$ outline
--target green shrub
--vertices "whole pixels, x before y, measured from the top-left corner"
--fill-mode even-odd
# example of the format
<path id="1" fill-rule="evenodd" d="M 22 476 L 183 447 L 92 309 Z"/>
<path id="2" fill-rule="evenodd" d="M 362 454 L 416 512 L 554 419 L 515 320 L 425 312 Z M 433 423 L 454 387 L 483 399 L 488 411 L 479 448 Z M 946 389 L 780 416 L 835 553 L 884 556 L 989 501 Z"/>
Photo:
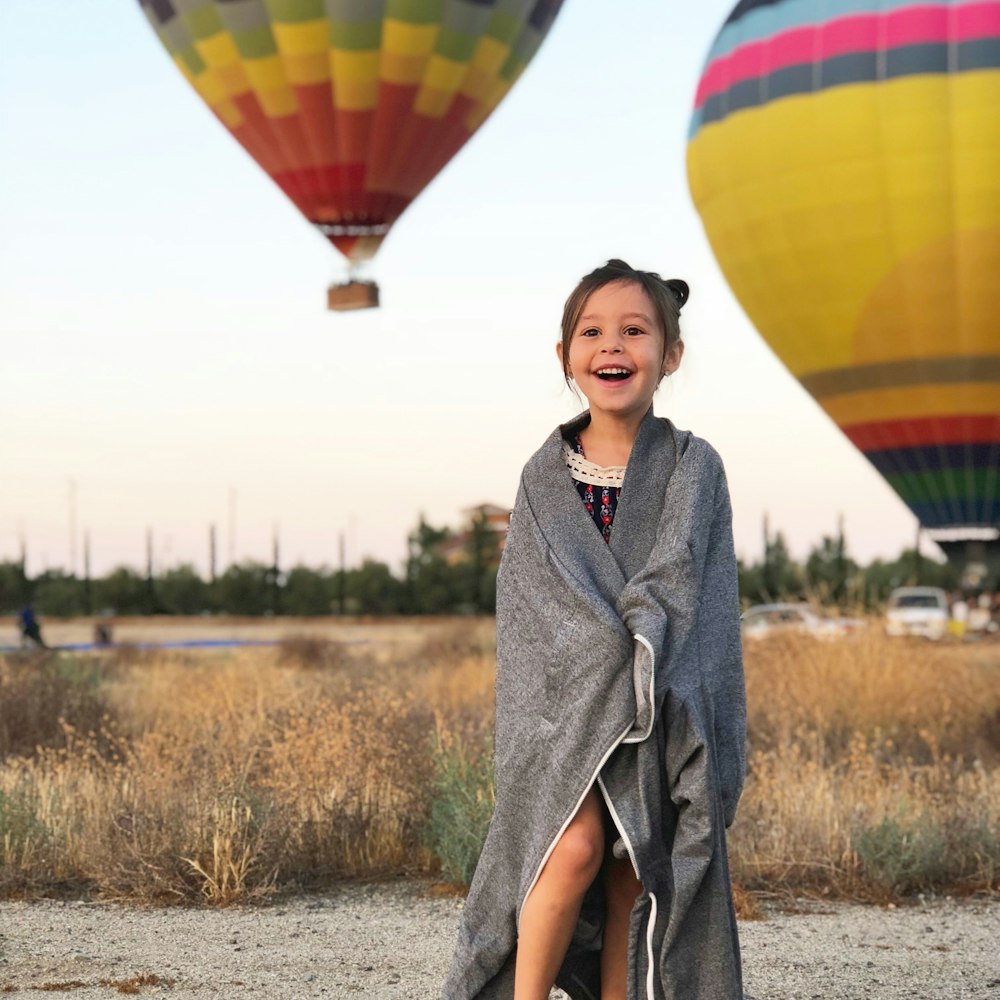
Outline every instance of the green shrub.
<path id="1" fill-rule="evenodd" d="M 483 846 L 495 803 L 492 746 L 473 748 L 454 738 L 446 743 L 437 738 L 434 750 L 434 774 L 432 784 L 430 816 L 425 838 L 426 845 L 439 860 L 443 879 L 453 884 L 468 886 Z"/>
<path id="2" fill-rule="evenodd" d="M 29 798 L 22 794 L 9 794 L 0 790 L 0 886 L 8 879 L 4 878 L 12 873 L 6 870 L 19 867 L 29 853 L 36 852 L 47 844 L 50 836 L 49 829 L 35 816 L 35 811 Z"/>
<path id="3" fill-rule="evenodd" d="M 855 838 L 854 847 L 866 873 L 877 886 L 896 893 L 906 893 L 935 887 L 949 881 L 948 862 L 948 841 L 943 829 L 924 813 L 910 819 L 902 808 L 895 816 L 885 818 L 877 825 L 863 829 Z"/>

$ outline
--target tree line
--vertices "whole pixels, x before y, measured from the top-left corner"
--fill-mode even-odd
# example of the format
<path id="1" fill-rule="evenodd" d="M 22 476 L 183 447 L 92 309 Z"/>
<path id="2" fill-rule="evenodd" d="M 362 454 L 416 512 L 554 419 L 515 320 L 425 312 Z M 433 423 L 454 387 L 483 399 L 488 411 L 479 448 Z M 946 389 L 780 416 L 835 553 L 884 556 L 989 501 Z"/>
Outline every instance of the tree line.
<path id="1" fill-rule="evenodd" d="M 30 603 L 40 615 L 63 617 L 99 614 L 130 615 L 223 613 L 248 616 L 353 614 L 376 615 L 491 613 L 495 610 L 498 539 L 482 518 L 473 521 L 456 558 L 445 558 L 446 543 L 455 539 L 450 528 L 432 526 L 422 518 L 409 535 L 406 562 L 398 574 L 383 562 L 368 558 L 353 568 L 294 566 L 288 569 L 250 559 L 230 566 L 213 580 L 205 579 L 191 564 L 182 564 L 155 574 L 120 565 L 101 578 L 85 579 L 59 569 L 49 569 L 29 578 L 21 561 L 0 562 L 0 613 L 9 614 Z M 927 559 L 911 548 L 892 561 L 875 560 L 864 567 L 850 557 L 842 531 L 819 540 L 802 563 L 792 558 L 781 531 L 771 534 L 765 523 L 763 557 L 754 563 L 739 562 L 740 597 L 745 605 L 781 600 L 807 600 L 842 608 L 877 608 L 894 587 L 916 583 L 954 589 L 958 575 L 951 565 Z"/>

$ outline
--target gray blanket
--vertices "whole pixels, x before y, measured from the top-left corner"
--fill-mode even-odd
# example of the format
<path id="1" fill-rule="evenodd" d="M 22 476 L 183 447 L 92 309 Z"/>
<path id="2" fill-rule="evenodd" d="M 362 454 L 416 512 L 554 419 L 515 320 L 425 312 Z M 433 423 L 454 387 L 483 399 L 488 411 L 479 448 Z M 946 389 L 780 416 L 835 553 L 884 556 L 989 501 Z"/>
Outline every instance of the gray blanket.
<path id="1" fill-rule="evenodd" d="M 742 996 L 739 947 L 727 865 L 725 830 L 732 820 L 745 772 L 745 706 L 736 572 L 728 491 L 721 459 L 710 445 L 649 411 L 633 445 L 609 542 L 605 543 L 582 503 L 563 460 L 563 432 L 585 427 L 589 413 L 553 432 L 523 471 L 497 584 L 496 809 L 468 896 L 443 1000 L 509 1000 L 512 996 L 520 911 L 555 843 L 596 781 L 643 887 L 630 919 L 628 1000 L 738 1000 Z M 599 961 L 604 903 L 600 877 L 587 893 L 573 941 L 556 983 L 575 1000 L 600 998 Z"/>

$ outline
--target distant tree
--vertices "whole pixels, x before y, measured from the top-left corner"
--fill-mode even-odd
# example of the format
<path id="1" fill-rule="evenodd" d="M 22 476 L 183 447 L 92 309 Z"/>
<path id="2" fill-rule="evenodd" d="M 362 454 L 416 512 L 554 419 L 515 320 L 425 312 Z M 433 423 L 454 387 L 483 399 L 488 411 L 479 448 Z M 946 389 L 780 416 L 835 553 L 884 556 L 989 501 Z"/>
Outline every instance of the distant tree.
<path id="1" fill-rule="evenodd" d="M 842 605 L 846 603 L 853 580 L 858 571 L 858 565 L 847 555 L 845 542 L 842 534 L 835 537 L 823 536 L 819 545 L 810 550 L 804 569 L 805 580 L 811 595 L 817 598 L 823 603 Z"/>
<path id="2" fill-rule="evenodd" d="M 397 614 L 408 610 L 407 587 L 405 582 L 395 577 L 385 563 L 365 558 L 360 567 L 348 572 L 346 584 L 349 609 L 357 613 L 374 615 Z"/>
<path id="3" fill-rule="evenodd" d="M 802 594 L 802 576 L 800 568 L 791 558 L 782 532 L 778 531 L 772 536 L 766 533 L 764 558 L 761 563 L 743 567 L 740 577 L 741 594 L 751 603 L 763 603 L 800 598 Z"/>
<path id="4" fill-rule="evenodd" d="M 300 564 L 292 568 L 285 577 L 282 592 L 282 612 L 291 615 L 330 615 L 333 606 L 334 574 L 325 566 L 317 570 Z"/>
<path id="5" fill-rule="evenodd" d="M 468 609 L 480 613 L 495 612 L 498 554 L 496 533 L 491 529 L 484 513 L 478 511 L 472 519 L 463 559 L 455 568 L 459 593 Z"/>
<path id="6" fill-rule="evenodd" d="M 272 592 L 272 567 L 248 559 L 240 564 L 231 566 L 217 579 L 214 590 L 218 608 L 231 614 L 257 616 L 266 614 L 271 610 Z"/>
<path id="7" fill-rule="evenodd" d="M 442 543 L 451 535 L 448 528 L 433 528 L 421 517 L 416 528 L 408 537 L 408 555 L 406 572 L 407 594 L 407 611 L 420 614 L 434 614 L 454 612 L 461 603 L 460 574 L 446 562 L 441 551 Z"/>
<path id="8" fill-rule="evenodd" d="M 112 570 L 108 575 L 94 583 L 95 604 L 98 609 L 111 611 L 116 614 L 148 614 L 150 610 L 148 580 L 130 567 L 120 566 Z"/>
<path id="9" fill-rule="evenodd" d="M 85 613 L 85 595 L 83 582 L 72 575 L 56 568 L 44 572 L 35 578 L 32 585 L 32 604 L 37 612 L 47 615 L 61 617 L 71 617 Z"/>
<path id="10" fill-rule="evenodd" d="M 758 563 L 748 564 L 737 558 L 738 585 L 741 602 L 752 604 L 761 602 L 763 590 L 762 573 L 762 564 Z"/>
<path id="11" fill-rule="evenodd" d="M 0 563 L 0 613 L 10 614 L 20 609 L 29 599 L 29 583 L 24 574 L 22 565 L 20 561 L 6 561 Z"/>
<path id="12" fill-rule="evenodd" d="M 211 609 L 212 604 L 209 584 L 203 579 L 191 564 L 182 564 L 161 574 L 155 581 L 155 588 L 162 611 L 169 614 L 195 615 Z"/>

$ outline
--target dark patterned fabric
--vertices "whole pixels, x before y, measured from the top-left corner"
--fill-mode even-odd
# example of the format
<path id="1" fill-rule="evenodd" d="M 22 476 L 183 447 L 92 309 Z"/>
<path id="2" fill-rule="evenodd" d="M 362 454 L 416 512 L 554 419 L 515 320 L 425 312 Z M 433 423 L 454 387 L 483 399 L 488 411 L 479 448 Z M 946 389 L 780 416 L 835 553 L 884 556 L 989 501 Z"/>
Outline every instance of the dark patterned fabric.
<path id="1" fill-rule="evenodd" d="M 576 488 L 593 520 L 605 541 L 609 542 L 611 529 L 621 492 L 621 487 L 603 487 L 574 480 Z M 576 435 L 572 443 L 577 454 L 586 457 L 579 435 Z"/>

